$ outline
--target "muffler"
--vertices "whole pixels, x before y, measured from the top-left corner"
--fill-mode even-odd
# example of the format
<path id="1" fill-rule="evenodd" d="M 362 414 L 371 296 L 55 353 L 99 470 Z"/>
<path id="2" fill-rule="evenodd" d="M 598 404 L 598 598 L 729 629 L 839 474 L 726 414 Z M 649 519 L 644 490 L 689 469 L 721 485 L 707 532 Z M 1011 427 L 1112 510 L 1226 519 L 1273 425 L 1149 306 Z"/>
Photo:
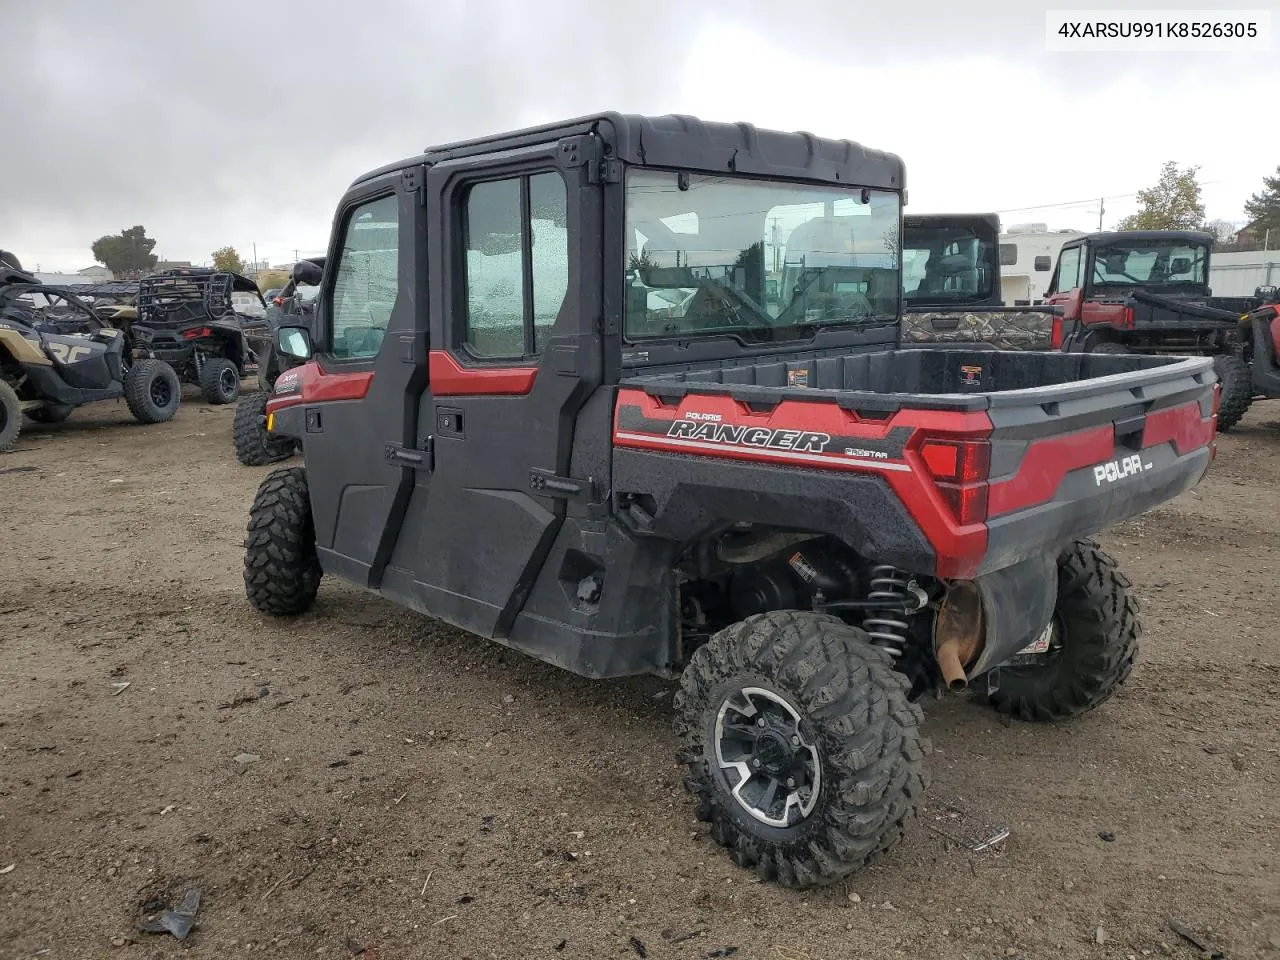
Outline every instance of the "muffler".
<path id="1" fill-rule="evenodd" d="M 939 607 L 934 626 L 934 653 L 943 677 L 949 689 L 956 691 L 964 689 L 968 684 L 966 668 L 977 660 L 983 648 L 984 634 L 984 623 L 982 599 L 978 586 L 972 581 L 955 581 L 950 586 Z"/>

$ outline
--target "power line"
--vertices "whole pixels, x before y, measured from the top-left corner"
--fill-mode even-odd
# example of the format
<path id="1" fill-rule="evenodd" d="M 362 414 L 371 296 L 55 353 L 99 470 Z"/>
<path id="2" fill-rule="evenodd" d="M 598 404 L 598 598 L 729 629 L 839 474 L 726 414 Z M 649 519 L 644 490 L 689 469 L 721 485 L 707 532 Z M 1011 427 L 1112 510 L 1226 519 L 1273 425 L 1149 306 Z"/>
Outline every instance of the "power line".
<path id="1" fill-rule="evenodd" d="M 1151 188 L 1145 188 L 1124 194 L 1108 195 L 1100 198 L 1096 197 L 1079 200 L 1026 206 L 1018 208 L 1010 208 L 992 211 L 996 213 L 1009 213 L 1080 206 L 1092 206 L 1100 201 L 1131 198 Z M 1209 181 L 1198 185 L 1202 187 L 1213 185 L 1219 185 L 1223 181 Z"/>

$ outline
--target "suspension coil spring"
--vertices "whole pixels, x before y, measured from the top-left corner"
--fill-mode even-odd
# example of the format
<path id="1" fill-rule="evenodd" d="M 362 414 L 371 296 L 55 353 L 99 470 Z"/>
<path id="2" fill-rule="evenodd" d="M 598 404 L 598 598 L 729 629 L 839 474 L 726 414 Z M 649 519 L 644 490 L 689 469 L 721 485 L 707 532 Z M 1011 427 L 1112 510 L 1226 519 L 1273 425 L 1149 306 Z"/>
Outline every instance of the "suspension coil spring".
<path id="1" fill-rule="evenodd" d="M 873 607 L 863 622 L 863 628 L 868 634 L 874 644 L 885 650 L 896 659 L 906 651 L 908 626 L 901 608 L 910 598 L 908 587 L 909 579 L 900 569 L 888 564 L 881 564 L 872 568 L 868 601 L 882 601 L 885 605 L 883 609 L 877 610 Z"/>

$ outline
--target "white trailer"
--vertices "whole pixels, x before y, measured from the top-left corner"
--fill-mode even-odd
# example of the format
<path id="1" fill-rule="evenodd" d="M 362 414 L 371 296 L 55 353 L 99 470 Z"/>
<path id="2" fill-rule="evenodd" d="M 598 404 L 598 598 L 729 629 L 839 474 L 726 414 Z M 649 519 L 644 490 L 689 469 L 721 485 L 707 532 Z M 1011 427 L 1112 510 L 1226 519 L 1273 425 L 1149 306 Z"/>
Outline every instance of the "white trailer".
<path id="1" fill-rule="evenodd" d="M 1041 303 L 1049 285 L 1060 248 L 1070 239 L 1082 235 L 1082 231 L 1064 230 L 1049 230 L 1045 223 L 1011 225 L 999 238 L 999 249 L 1001 273 L 1001 300 L 1009 306 Z"/>

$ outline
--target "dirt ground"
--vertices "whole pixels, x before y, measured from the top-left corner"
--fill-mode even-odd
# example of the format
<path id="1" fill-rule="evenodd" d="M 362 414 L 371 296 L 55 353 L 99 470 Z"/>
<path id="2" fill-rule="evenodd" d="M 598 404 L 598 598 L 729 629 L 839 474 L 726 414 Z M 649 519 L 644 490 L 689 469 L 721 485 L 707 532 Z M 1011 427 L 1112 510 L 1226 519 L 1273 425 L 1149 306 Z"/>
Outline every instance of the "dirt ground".
<path id="1" fill-rule="evenodd" d="M 1165 922 L 1170 915 L 1234 957 L 1280 957 L 1280 754 L 1280 635 L 1275 616 L 1280 570 L 1280 403 L 1260 403 L 1221 445 L 1216 465 L 1200 488 L 1103 538 L 1136 582 L 1147 624 L 1141 665 L 1117 698 L 1091 715 L 1067 726 L 1008 723 L 962 697 L 925 705 L 934 752 L 931 819 L 944 801 L 1013 833 L 998 851 L 972 855 L 918 822 L 905 845 L 840 888 L 798 894 L 755 882 L 710 840 L 681 785 L 670 721 L 671 685 L 652 680 L 587 682 L 326 580 L 316 610 L 295 622 L 270 622 L 247 607 L 240 579 L 246 510 L 265 469 L 242 468 L 231 455 L 232 407 L 210 408 L 190 394 L 173 423 L 142 428 L 118 405 L 84 408 L 60 427 L 27 426 L 18 449 L 0 463 L 0 958 L 229 956 L 499 958 L 925 958 L 1198 956 Z M 136 930 L 144 903 L 180 897 L 191 886 L 203 890 L 197 927 L 186 942 Z"/>

